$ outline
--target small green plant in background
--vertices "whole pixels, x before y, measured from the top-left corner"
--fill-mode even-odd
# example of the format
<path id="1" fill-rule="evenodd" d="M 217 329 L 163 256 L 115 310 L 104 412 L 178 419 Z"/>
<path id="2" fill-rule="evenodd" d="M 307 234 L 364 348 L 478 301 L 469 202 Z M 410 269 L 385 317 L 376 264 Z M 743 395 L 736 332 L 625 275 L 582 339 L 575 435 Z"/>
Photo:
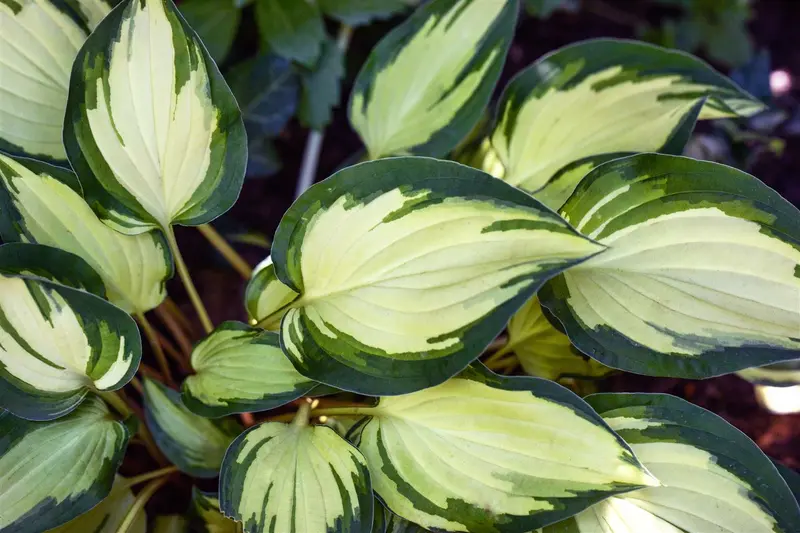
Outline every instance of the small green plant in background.
<path id="1" fill-rule="evenodd" d="M 235 66 L 226 82 L 214 60 L 225 56 L 229 41 L 204 43 L 170 0 L 126 0 L 113 8 L 94 1 L 0 3 L 6 35 L 32 34 L 37 40 L 25 53 L 4 38 L 0 75 L 5 85 L 0 132 L 0 400 L 0 532 L 131 531 L 361 532 L 442 531 L 482 533 L 575 532 L 793 533 L 800 530 L 796 474 L 769 460 L 750 439 L 717 416 L 676 397 L 662 394 L 576 394 L 589 379 L 620 371 L 697 380 L 740 371 L 753 378 L 794 367 L 800 345 L 800 212 L 754 177 L 730 167 L 680 156 L 698 120 L 750 117 L 766 107 L 734 83 L 688 54 L 634 41 L 602 39 L 576 43 L 540 58 L 508 83 L 495 107 L 489 105 L 522 7 L 514 0 L 435 0 L 421 4 L 375 47 L 357 77 L 348 102 L 349 121 L 364 143 L 366 158 L 304 191 L 284 215 L 272 241 L 271 253 L 253 272 L 207 224 L 233 206 L 242 186 L 254 129 L 281 130 L 257 111 L 264 82 L 255 63 Z M 334 48 L 342 56 L 350 26 L 409 7 L 399 0 L 257 1 L 259 25 L 272 50 L 308 68 L 305 79 L 336 78 L 313 68 Z M 212 323 L 180 254 L 173 225 L 198 226 L 249 280 L 244 304 L 251 322 Z M 144 516 L 146 502 L 177 476 L 219 481 L 216 494 L 195 489 L 186 515 Z M 206 332 L 197 336 L 164 290 L 174 271 L 179 273 Z M 117 474 L 129 448 L 141 446 L 158 467 L 126 478 Z M 321 12 L 346 23 L 337 45 L 326 39 Z M 306 91 L 300 110 L 339 100 L 327 91 Z M 171 332 L 174 344 L 148 322 L 154 312 Z M 141 333 L 159 368 L 142 363 Z M 224 12 L 218 22 L 235 28 L 237 15 Z M 290 67 L 262 57 L 270 70 Z M 528 376 L 507 376 L 520 364 Z"/>

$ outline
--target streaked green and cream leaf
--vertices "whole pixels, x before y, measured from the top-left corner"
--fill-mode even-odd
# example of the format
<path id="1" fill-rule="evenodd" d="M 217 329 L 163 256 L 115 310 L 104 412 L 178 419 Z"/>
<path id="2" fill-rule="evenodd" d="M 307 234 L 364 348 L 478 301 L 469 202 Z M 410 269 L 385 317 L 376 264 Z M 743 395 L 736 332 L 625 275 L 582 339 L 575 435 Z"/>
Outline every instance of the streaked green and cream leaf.
<path id="1" fill-rule="evenodd" d="M 105 287 L 101 278 L 86 261 L 75 255 L 60 249 L 42 245 L 18 242 L 0 245 L 0 274 L 8 276 L 20 276 L 32 278 L 37 278 L 88 292 L 102 298 L 106 298 Z"/>
<path id="2" fill-rule="evenodd" d="M 631 447 L 646 467 L 659 478 L 663 486 L 646 488 L 608 499 L 564 522 L 545 528 L 542 533 L 788 533 L 800 530 L 800 510 L 790 490 L 772 463 L 748 437 L 716 415 L 676 397 L 662 394 L 597 394 L 586 399 Z"/>
<path id="3" fill-rule="evenodd" d="M 39 533 L 62 525 L 91 509 L 109 495 L 130 435 L 125 425 L 115 419 L 101 399 L 92 395 L 70 414 L 53 421 L 35 422 L 17 418 L 7 411 L 0 411 L 0 518 L 0 531 L 19 533 Z"/>
<path id="4" fill-rule="evenodd" d="M 3 30 L 0 36 L 0 87 L 4 96 L 0 100 L 0 150 L 65 165 L 67 158 L 62 140 L 62 132 L 71 70 L 75 57 L 87 36 L 110 10 L 110 6 L 102 0 L 79 0 L 72 2 L 57 0 L 15 0 L 0 3 L 0 26 Z"/>
<path id="5" fill-rule="evenodd" d="M 605 375 L 613 370 L 575 350 L 567 336 L 552 325 L 543 313 L 538 297 L 533 297 L 510 320 L 508 326 L 508 343 L 502 348 L 503 352 L 515 354 L 526 373 L 532 376 L 555 380 L 567 377 L 597 377 Z"/>
<path id="6" fill-rule="evenodd" d="M 188 513 L 189 521 L 189 530 L 194 533 L 239 533 L 238 523 L 224 516 L 220 510 L 218 495 L 215 493 L 206 493 L 201 491 L 194 487 L 192 491 L 192 499 Z"/>
<path id="7" fill-rule="evenodd" d="M 560 211 L 582 233 L 610 247 L 607 251 L 552 280 L 538 293 L 541 300 L 564 326 L 567 334 L 580 351 L 611 367 L 642 374 L 691 378 L 704 378 L 798 357 L 800 339 L 800 211 L 754 177 L 722 165 L 674 156 L 643 154 L 606 163 L 589 174 Z"/>
<path id="8" fill-rule="evenodd" d="M 229 209 L 238 196 L 243 180 L 247 157 L 245 132 L 240 111 L 230 90 L 196 34 L 186 23 L 170 0 L 126 0 L 114 9 L 88 38 L 75 61 L 71 82 L 64 134 L 64 140 L 70 161 L 84 187 L 85 197 L 105 222 L 126 233 L 140 233 L 154 227 L 165 229 L 172 224 L 195 225 L 210 221 Z"/>
<path id="9" fill-rule="evenodd" d="M 509 378 L 494 375 L 480 367 L 470 367 L 467 373 L 438 386 L 402 396 L 383 397 L 375 408 L 365 408 L 362 413 L 372 417 L 361 430 L 358 444 L 370 468 L 374 490 L 391 511 L 428 529 L 464 532 L 484 532 L 491 523 L 494 531 L 525 532 L 570 516 L 607 497 L 659 483 L 645 471 L 627 445 L 579 397 L 552 381 L 529 377 Z"/>
<path id="10" fill-rule="evenodd" d="M 373 395 L 401 394 L 438 384 L 454 375 L 479 356 L 512 315 L 544 281 L 560 271 L 602 251 L 602 247 L 575 232 L 570 226 L 522 191 L 477 170 L 454 163 L 419 157 L 400 157 L 365 163 L 344 169 L 304 193 L 283 216 L 272 249 L 277 277 L 301 296 L 290 305 L 281 324 L 281 346 L 302 374 L 337 388 Z"/>
<path id="11" fill-rule="evenodd" d="M 145 421 L 156 443 L 165 456 L 182 471 L 196 477 L 205 478 L 217 477 L 226 450 L 241 429 L 237 423 L 231 419 L 215 421 L 192 413 L 183 404 L 179 393 L 156 381 L 145 379 L 144 384 Z"/>
<path id="12" fill-rule="evenodd" d="M 515 26 L 518 8 L 518 0 L 433 0 L 418 8 L 406 21 L 391 32 L 376 46 L 356 79 L 349 106 L 350 122 L 361 137 L 372 159 L 393 155 L 417 154 L 439 157 L 453 149 L 478 121 L 489 100 L 502 68 Z"/>
<path id="13" fill-rule="evenodd" d="M 281 282 L 277 277 L 271 255 L 257 265 L 247 286 L 245 294 L 245 304 L 250 318 L 266 330 L 275 330 L 279 329 L 282 317 L 288 309 L 288 305 L 298 298 L 299 294 Z"/>
<path id="14" fill-rule="evenodd" d="M 376 521 L 374 522 L 373 533 L 430 533 L 428 530 L 417 524 L 415 524 L 398 516 L 387 509 L 379 502 L 376 501 Z"/>
<path id="15" fill-rule="evenodd" d="M 257 329 L 238 322 L 224 322 L 195 347 L 191 356 L 191 364 L 196 373 L 186 378 L 182 387 L 182 397 L 184 405 L 193 412 L 204 417 L 219 417 L 235 413 L 263 411 L 276 408 L 309 393 L 318 383 L 300 375 L 281 349 L 278 334 Z"/>
<path id="16" fill-rule="evenodd" d="M 558 209 L 572 192 L 582 177 L 598 164 L 625 153 L 665 151 L 680 154 L 698 116 L 702 119 L 750 116 L 766 107 L 704 62 L 688 54 L 639 42 L 604 39 L 596 39 L 570 45 L 543 57 L 516 76 L 505 89 L 498 108 L 498 121 L 491 139 L 504 170 L 497 176 L 530 192 L 549 206 Z"/>
<path id="17" fill-rule="evenodd" d="M 737 372 L 738 376 L 754 384 L 775 387 L 790 387 L 800 385 L 800 359 L 758 367 L 750 368 Z"/>
<path id="18" fill-rule="evenodd" d="M 277 531 L 288 533 L 371 533 L 373 517 L 373 497 L 368 469 L 362 454 L 328 427 L 307 425 L 308 413 L 301 410 L 298 418 L 291 424 L 269 422 L 253 427 L 238 437 L 226 455 L 220 478 L 220 507 L 225 515 L 243 522 L 245 531 L 249 533 L 263 533 Z"/>
<path id="19" fill-rule="evenodd" d="M 172 276 L 172 261 L 164 237 L 156 231 L 134 236 L 124 235 L 106 226 L 96 215 L 82 197 L 80 185 L 74 174 L 66 170 L 28 159 L 14 158 L 0 154 L 0 231 L 0 235 L 7 242 L 19 241 L 37 243 L 62 249 L 81 257 L 99 273 L 105 283 L 107 299 L 127 312 L 142 313 L 157 307 L 166 298 L 165 281 Z"/>
<path id="20" fill-rule="evenodd" d="M 62 416 L 76 407 L 91 390 L 107 391 L 119 389 L 130 380 L 136 371 L 141 357 L 141 343 L 137 327 L 129 315 L 94 294 L 62 284 L 66 275 L 46 276 L 44 270 L 50 267 L 66 272 L 76 264 L 89 268 L 79 257 L 59 250 L 34 244 L 9 244 L 0 247 L 0 359 L 0 406 L 21 417 L 33 420 L 48 420 Z M 31 259 L 38 251 L 39 259 L 48 258 L 57 262 L 50 265 L 30 263 L 31 268 L 19 264 L 19 249 L 35 252 L 22 255 Z"/>
<path id="21" fill-rule="evenodd" d="M 117 533 L 118 529 L 135 500 L 132 490 L 125 486 L 126 479 L 117 475 L 109 495 L 89 511 L 63 525 L 48 531 L 48 533 Z M 128 529 L 127 533 L 147 533 L 147 521 L 146 514 L 142 510 L 136 517 Z"/>

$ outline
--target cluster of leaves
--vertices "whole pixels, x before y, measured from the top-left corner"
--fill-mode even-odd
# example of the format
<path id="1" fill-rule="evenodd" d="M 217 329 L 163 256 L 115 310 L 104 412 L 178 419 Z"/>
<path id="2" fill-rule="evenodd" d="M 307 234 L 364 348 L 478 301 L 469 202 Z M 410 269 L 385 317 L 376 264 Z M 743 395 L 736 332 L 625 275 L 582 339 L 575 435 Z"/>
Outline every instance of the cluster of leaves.
<path id="1" fill-rule="evenodd" d="M 433 0 L 422 5 L 377 45 L 357 77 L 349 105 L 349 120 L 364 142 L 369 161 L 345 168 L 302 194 L 281 219 L 270 254 L 249 280 L 245 304 L 252 322 L 211 324 L 180 255 L 172 226 L 205 224 L 231 208 L 241 190 L 247 162 L 247 118 L 203 43 L 170 0 L 126 0 L 111 10 L 99 0 L 0 3 L 4 22 L 1 74 L 15 100 L 1 109 L 0 201 L 0 330 L 0 532 L 145 530 L 142 507 L 176 469 L 193 478 L 219 478 L 219 494 L 195 493 L 188 516 L 153 519 L 155 531 L 340 532 L 587 532 L 789 533 L 800 531 L 797 475 L 771 462 L 746 436 L 713 414 L 670 395 L 595 394 L 582 398 L 554 380 L 599 376 L 618 370 L 656 376 L 703 378 L 734 372 L 783 372 L 796 364 L 800 346 L 800 212 L 757 179 L 731 167 L 679 157 L 697 120 L 752 116 L 765 106 L 695 57 L 636 42 L 594 39 L 546 55 L 515 77 L 504 90 L 492 120 L 482 122 L 511 41 L 520 7 L 516 0 Z M 165 360 L 163 379 L 140 378 L 141 340 L 133 315 L 158 356 L 162 344 L 145 316 L 166 299 L 164 284 L 175 269 L 181 277 L 208 334 L 191 349 L 190 372 L 176 391 Z M 169 467 L 124 480 L 116 474 L 134 433 Z M 231 414 L 268 412 L 291 403 L 298 408 L 244 429 Z M 276 4 L 261 0 L 261 25 L 269 39 L 277 39 Z M 350 17 L 388 2 L 319 3 Z M 141 418 L 115 392 L 130 383 L 144 398 Z M 37 40 L 26 53 L 10 44 L 7 35 L 33 34 Z M 324 45 L 295 40 L 306 58 L 322 57 Z M 507 377 L 500 372 L 511 357 L 532 376 Z M 292 9 L 317 13 L 319 6 L 297 1 Z M 489 348 L 507 328 L 507 341 L 498 351 Z M 134 497 L 130 487 L 148 481 Z"/>

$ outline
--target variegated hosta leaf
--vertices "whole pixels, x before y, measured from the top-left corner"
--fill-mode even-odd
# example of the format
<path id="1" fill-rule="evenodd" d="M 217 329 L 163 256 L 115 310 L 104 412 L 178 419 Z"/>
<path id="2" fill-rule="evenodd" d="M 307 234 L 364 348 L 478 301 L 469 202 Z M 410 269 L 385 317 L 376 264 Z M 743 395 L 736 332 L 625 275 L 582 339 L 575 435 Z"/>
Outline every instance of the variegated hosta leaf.
<path id="1" fill-rule="evenodd" d="M 375 48 L 356 79 L 350 102 L 349 115 L 351 123 L 363 140 L 372 159 L 391 155 L 412 154 L 442 156 L 451 150 L 470 130 L 479 119 L 488 102 L 501 70 L 513 34 L 518 8 L 517 0 L 433 0 L 420 7 L 408 20 L 389 33 Z"/>
<path id="2" fill-rule="evenodd" d="M 111 493 L 97 505 L 88 512 L 83 514 L 63 525 L 49 531 L 49 533 L 117 533 L 118 529 L 135 500 L 134 496 L 130 488 L 125 487 L 125 478 L 117 476 L 112 487 Z M 143 510 L 136 515 L 133 522 L 127 530 L 128 533 L 146 533 L 147 518 Z"/>
<path id="3" fill-rule="evenodd" d="M 106 497 L 111 489 L 117 469 L 122 460 L 129 436 L 127 428 L 113 417 L 102 400 L 92 395 L 69 415 L 49 422 L 33 422 L 17 418 L 7 411 L 0 411 L 0 511 L 0 531 L 18 533 L 38 533 L 59 526 L 88 511 Z"/>
<path id="4" fill-rule="evenodd" d="M 402 518 L 393 513 L 387 509 L 377 500 L 375 503 L 375 512 L 372 533 L 429 533 L 429 530 Z"/>
<path id="5" fill-rule="evenodd" d="M 800 385 L 800 359 L 788 361 L 760 367 L 756 367 L 750 368 L 737 372 L 738 376 L 752 383 L 760 385 L 765 385 L 773 387 L 787 387 Z"/>
<path id="6" fill-rule="evenodd" d="M 108 299 L 127 312 L 143 313 L 158 306 L 166 296 L 165 281 L 172 276 L 172 262 L 164 237 L 156 231 L 134 236 L 127 236 L 113 230 L 101 222 L 81 195 L 81 186 L 72 172 L 28 159 L 12 158 L 0 153 L 0 234 L 5 241 L 33 242 L 60 248 L 79 256 L 89 263 L 102 277 Z"/>
<path id="7" fill-rule="evenodd" d="M 245 303 L 249 316 L 262 327 L 269 330 L 277 330 L 288 305 L 298 298 L 299 294 L 284 284 L 277 278 L 274 265 L 270 255 L 256 267 L 247 286 L 245 294 Z"/>
<path id="8" fill-rule="evenodd" d="M 183 20 L 171 0 L 124 0 L 98 27 L 87 40 L 76 59 L 70 90 L 64 134 L 64 140 L 70 161 L 84 187 L 86 198 L 105 221 L 125 233 L 139 233 L 154 227 L 167 228 L 172 224 L 195 225 L 210 221 L 230 208 L 239 194 L 246 164 L 246 139 L 240 111 L 221 74 L 196 35 Z"/>
<path id="9" fill-rule="evenodd" d="M 473 361 L 504 326 L 511 315 L 550 276 L 604 250 L 582 236 L 526 194 L 482 172 L 454 163 L 425 158 L 405 157 L 365 163 L 345 169 L 304 193 L 283 217 L 271 249 L 278 278 L 302 295 L 290 305 L 281 325 L 281 344 L 300 372 L 311 378 L 342 389 L 377 395 L 401 394 L 441 383 Z"/>
<path id="10" fill-rule="evenodd" d="M 243 522 L 245 533 L 370 533 L 372 525 L 373 499 L 369 475 L 364 459 L 360 453 L 331 429 L 323 426 L 307 426 L 301 418 L 290 424 L 272 422 L 255 426 L 238 437 L 226 454 L 220 478 L 220 506 L 224 514 Z"/>
<path id="11" fill-rule="evenodd" d="M 605 253 L 578 266 L 547 284 L 538 294 L 544 304 L 561 321 L 576 348 L 609 366 L 646 375 L 703 378 L 797 357 L 800 338 L 800 212 L 771 189 L 749 175 L 726 166 L 674 156 L 644 154 L 607 163 L 588 174 L 560 212 L 584 234 L 611 247 Z"/>
<path id="12" fill-rule="evenodd" d="M 586 173 L 600 163 L 625 153 L 663 151 L 680 154 L 699 112 L 699 119 L 750 116 L 765 106 L 701 60 L 687 54 L 639 42 L 599 39 L 574 44 L 544 56 L 514 78 L 505 90 L 498 108 L 498 122 L 492 137 L 492 143 L 504 168 L 503 179 L 530 192 L 546 204 L 556 209 L 562 205 Z"/>
<path id="13" fill-rule="evenodd" d="M 642 462 L 664 485 L 647 488 L 610 498 L 564 522 L 545 528 L 544 533 L 788 533 L 800 531 L 800 510 L 790 490 L 771 462 L 750 439 L 716 415 L 676 397 L 659 394 L 597 394 L 586 399 L 631 447 Z"/>
<path id="14" fill-rule="evenodd" d="M 281 349 L 278 334 L 253 328 L 238 322 L 224 322 L 194 348 L 191 358 L 191 364 L 196 373 L 185 380 L 182 389 L 183 403 L 194 413 L 207 417 L 219 417 L 235 413 L 264 411 L 278 407 L 305 395 L 319 384 L 298 373 Z"/>
<path id="15" fill-rule="evenodd" d="M 221 512 L 219 506 L 219 500 L 217 494 L 212 494 L 201 492 L 195 487 L 192 492 L 192 500 L 189 511 L 189 527 L 192 533 L 239 533 L 238 523 L 224 516 Z"/>
<path id="16" fill-rule="evenodd" d="M 78 0 L 69 2 L 61 0 L 11 0 L 0 3 L 0 87 L 3 95 L 0 99 L 0 150 L 59 163 L 66 164 L 62 133 L 71 69 L 75 58 L 86 37 L 109 11 L 111 6 L 101 0 Z"/>
<path id="17" fill-rule="evenodd" d="M 14 271 L 18 262 L 12 253 L 10 261 L 6 262 L 6 250 L 22 248 L 44 252 L 43 256 L 58 260 L 50 268 L 66 272 L 73 268 L 73 264 L 86 265 L 80 258 L 59 250 L 32 244 L 13 244 L 0 247 L 0 406 L 23 418 L 34 420 L 48 420 L 64 415 L 77 406 L 90 390 L 106 391 L 119 389 L 127 383 L 137 370 L 141 354 L 141 343 L 137 327 L 129 315 L 94 294 L 44 279 L 39 265 L 30 271 Z M 66 277 L 55 275 L 49 278 L 63 282 Z"/>
<path id="18" fill-rule="evenodd" d="M 574 349 L 568 337 L 553 326 L 543 314 L 538 296 L 530 300 L 513 316 L 508 325 L 509 341 L 502 350 L 515 353 L 526 373 L 533 376 L 554 380 L 564 377 L 597 377 L 609 373 L 611 369 L 581 354 Z"/>
<path id="19" fill-rule="evenodd" d="M 363 411 L 373 417 L 361 431 L 359 447 L 368 462 L 375 491 L 395 514 L 430 529 L 452 531 L 522 533 L 570 516 L 607 497 L 657 483 L 642 467 L 628 447 L 580 398 L 554 382 L 536 378 L 505 378 L 471 367 L 467 377 L 454 378 L 438 386 L 407 395 L 381 398 L 377 406 Z"/>
<path id="20" fill-rule="evenodd" d="M 0 245 L 0 275 L 33 277 L 92 293 L 102 298 L 106 297 L 105 288 L 101 278 L 86 261 L 75 255 L 57 248 L 41 245 L 17 242 Z"/>
<path id="21" fill-rule="evenodd" d="M 242 429 L 231 419 L 216 421 L 194 414 L 183 405 L 179 393 L 155 381 L 145 379 L 144 386 L 145 412 L 145 421 L 158 447 L 171 462 L 184 472 L 196 477 L 216 477 L 228 446 Z"/>
<path id="22" fill-rule="evenodd" d="M 793 469 L 791 469 L 778 461 L 772 460 L 772 461 L 778 472 L 784 480 L 792 493 L 795 499 L 800 505 L 800 473 Z"/>

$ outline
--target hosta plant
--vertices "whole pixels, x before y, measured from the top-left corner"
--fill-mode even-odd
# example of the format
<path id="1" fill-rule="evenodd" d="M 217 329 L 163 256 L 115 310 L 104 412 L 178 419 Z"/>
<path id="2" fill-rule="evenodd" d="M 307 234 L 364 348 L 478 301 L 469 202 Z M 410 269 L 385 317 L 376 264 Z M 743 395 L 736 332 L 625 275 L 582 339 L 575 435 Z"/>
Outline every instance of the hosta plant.
<path id="1" fill-rule="evenodd" d="M 206 47 L 170 0 L 124 0 L 113 8 L 99 1 L 19 0 L 0 4 L 3 95 L 0 113 L 0 439 L 0 532 L 245 531 L 249 533 L 415 532 L 528 533 L 795 533 L 800 530 L 796 474 L 768 459 L 750 439 L 719 417 L 679 398 L 661 394 L 582 393 L 611 372 L 700 379 L 737 372 L 754 377 L 792 368 L 800 353 L 800 212 L 756 178 L 727 166 L 680 157 L 697 120 L 751 116 L 766 107 L 696 57 L 640 43 L 605 39 L 578 43 L 546 55 L 518 74 L 499 94 L 495 89 L 521 8 L 515 0 L 434 0 L 423 3 L 376 46 L 358 74 L 348 102 L 349 120 L 366 147 L 361 159 L 303 192 L 279 222 L 270 253 L 249 278 L 240 317 L 213 325 L 178 250 L 174 225 L 205 225 L 233 206 L 243 184 L 248 146 L 241 109 Z M 277 2 L 259 7 L 261 30 L 289 32 L 275 16 L 303 22 L 307 10 L 353 23 L 408 8 L 407 0 Z M 196 484 L 185 515 L 145 516 L 144 506 L 154 493 Z M 180 275 L 206 333 L 199 337 L 164 287 L 174 270 Z M 301 35 L 268 35 L 276 49 L 307 49 L 306 62 L 319 47 Z M 241 270 L 242 259 L 203 226 Z M 24 54 L 15 44 L 23 33 L 36 38 Z M 153 309 L 166 330 L 149 323 Z"/>

